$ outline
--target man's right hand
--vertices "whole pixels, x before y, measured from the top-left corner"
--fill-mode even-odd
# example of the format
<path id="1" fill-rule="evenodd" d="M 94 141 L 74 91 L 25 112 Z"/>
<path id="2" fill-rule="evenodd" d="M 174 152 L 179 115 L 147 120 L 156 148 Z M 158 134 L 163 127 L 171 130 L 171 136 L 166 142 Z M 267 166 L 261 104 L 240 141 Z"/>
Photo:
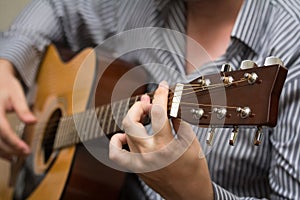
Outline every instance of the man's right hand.
<path id="1" fill-rule="evenodd" d="M 28 145 L 17 136 L 14 132 L 10 125 L 6 116 L 6 112 L 15 111 L 19 118 L 25 123 L 34 123 L 36 120 L 35 116 L 31 113 L 27 104 L 23 89 L 18 79 L 16 78 L 15 73 L 13 66 L 9 61 L 0 58 L 0 156 L 10 161 L 14 155 L 28 155 L 30 152 Z"/>

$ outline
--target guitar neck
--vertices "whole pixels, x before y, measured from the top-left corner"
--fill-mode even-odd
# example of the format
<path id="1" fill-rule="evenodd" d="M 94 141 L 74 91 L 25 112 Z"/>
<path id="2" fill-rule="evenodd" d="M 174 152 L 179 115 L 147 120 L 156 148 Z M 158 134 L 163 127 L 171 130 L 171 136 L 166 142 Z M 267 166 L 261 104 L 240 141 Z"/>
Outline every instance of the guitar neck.
<path id="1" fill-rule="evenodd" d="M 279 98 L 287 72 L 286 68 L 279 65 L 274 65 L 229 72 L 222 72 L 218 74 L 209 75 L 204 78 L 196 79 L 190 83 L 186 84 L 178 84 L 169 91 L 168 113 L 169 117 L 180 118 L 194 125 L 201 125 L 221 127 L 254 126 L 267 126 L 272 127 L 276 126 L 277 120 L 278 106 Z M 114 133 L 122 131 L 122 121 L 128 110 L 134 103 L 140 99 L 140 95 L 108 104 L 71 116 L 64 117 L 60 120 L 57 133 L 55 138 L 54 147 L 56 149 L 101 137 L 105 135 L 109 136 Z M 207 82 L 212 84 L 205 84 Z"/>
<path id="2" fill-rule="evenodd" d="M 64 117 L 60 119 L 54 143 L 54 149 L 58 149 L 76 144 L 105 136 L 110 136 L 115 133 L 122 131 L 122 121 L 126 114 L 128 110 L 135 102 L 139 100 L 140 96 L 136 96 L 131 98 L 126 99 L 100 106 L 94 109 L 88 109 L 87 111 Z"/>

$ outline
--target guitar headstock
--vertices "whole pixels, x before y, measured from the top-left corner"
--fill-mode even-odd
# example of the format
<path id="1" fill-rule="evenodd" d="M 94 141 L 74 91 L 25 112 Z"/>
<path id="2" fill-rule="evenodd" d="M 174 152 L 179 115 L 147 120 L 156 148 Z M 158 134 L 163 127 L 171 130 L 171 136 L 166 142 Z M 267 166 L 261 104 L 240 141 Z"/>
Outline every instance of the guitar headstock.
<path id="1" fill-rule="evenodd" d="M 192 124 L 213 127 L 234 127 L 232 139 L 230 143 L 234 143 L 235 133 L 237 133 L 238 126 L 257 126 L 258 128 L 255 144 L 260 144 L 260 134 L 262 126 L 274 127 L 277 123 L 278 105 L 279 99 L 287 73 L 287 70 L 279 59 L 274 57 L 270 57 L 266 59 L 264 66 L 258 67 L 253 61 L 243 61 L 239 70 L 235 71 L 230 71 L 230 66 L 226 64 L 222 66 L 222 71 L 217 74 L 208 75 L 194 80 L 188 84 L 177 84 L 170 95 L 171 100 L 169 106 L 170 106 L 169 113 L 170 117 L 178 117 Z"/>

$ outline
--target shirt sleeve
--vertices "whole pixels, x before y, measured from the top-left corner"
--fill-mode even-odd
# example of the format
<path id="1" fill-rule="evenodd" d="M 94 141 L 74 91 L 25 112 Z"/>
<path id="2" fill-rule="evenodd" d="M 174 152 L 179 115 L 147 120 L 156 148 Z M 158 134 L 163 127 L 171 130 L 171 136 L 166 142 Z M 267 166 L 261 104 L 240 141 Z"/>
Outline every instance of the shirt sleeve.
<path id="1" fill-rule="evenodd" d="M 299 124 L 300 115 L 300 55 L 297 55 L 292 67 L 289 68 L 288 75 L 280 98 L 279 109 L 279 116 L 277 125 L 270 133 L 270 141 L 271 147 L 271 162 L 268 176 L 271 193 L 268 199 L 300 199 L 300 153 L 299 149 L 300 143 L 300 122 Z M 213 187 L 215 199 L 257 199 L 254 197 L 239 197 L 213 182 Z"/>
<path id="2" fill-rule="evenodd" d="M 15 20 L 15 21 L 8 30 L 0 35 L 0 58 L 7 59 L 12 63 L 19 73 L 26 86 L 29 86 L 33 83 L 38 66 L 41 59 L 42 53 L 47 45 L 52 42 L 60 42 L 64 39 L 62 26 L 53 2 L 45 0 L 35 0 L 28 5 Z"/>
<path id="3" fill-rule="evenodd" d="M 29 87 L 33 84 L 39 64 L 46 47 L 51 43 L 59 43 L 70 48 L 72 51 L 77 52 L 86 47 L 91 47 L 102 42 L 104 38 L 115 32 L 116 22 L 114 21 L 117 8 L 116 0 L 104 0 L 100 1 L 86 0 L 34 0 L 22 11 L 8 31 L 0 34 L 0 57 L 9 60 L 15 67 L 21 76 L 25 86 Z"/>

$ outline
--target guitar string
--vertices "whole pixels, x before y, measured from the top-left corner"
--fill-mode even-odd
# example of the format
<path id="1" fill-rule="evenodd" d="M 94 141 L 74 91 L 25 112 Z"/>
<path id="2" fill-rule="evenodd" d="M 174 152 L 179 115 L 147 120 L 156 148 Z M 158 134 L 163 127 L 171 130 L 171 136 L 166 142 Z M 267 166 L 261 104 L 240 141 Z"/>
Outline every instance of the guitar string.
<path id="1" fill-rule="evenodd" d="M 242 82 L 246 81 L 246 79 L 242 79 L 238 81 L 234 81 L 233 83 L 225 85 L 223 83 L 206 86 L 197 86 L 200 84 L 187 84 L 183 86 L 194 86 L 192 87 L 185 88 L 181 91 L 192 91 L 190 92 L 181 94 L 180 97 L 192 94 L 201 92 L 206 91 L 210 89 L 214 89 L 222 87 L 227 87 L 233 84 L 241 83 Z M 120 102 L 129 100 L 130 101 L 133 99 L 140 98 L 143 94 L 142 95 L 138 95 L 133 97 L 131 97 L 125 100 L 125 99 L 113 103 L 111 104 L 115 104 L 120 103 Z M 87 111 L 79 113 L 74 114 L 72 115 L 68 115 L 61 118 L 66 118 L 71 117 L 75 115 L 82 114 L 84 114 L 91 110 L 87 110 Z M 146 94 L 151 97 L 151 100 L 153 100 L 152 94 L 153 96 L 155 92 L 151 92 Z M 170 100 L 173 98 L 177 98 L 179 96 L 171 96 L 167 99 Z M 219 107 L 221 106 L 215 105 L 213 105 L 205 104 L 205 106 L 215 106 Z M 40 122 L 39 124 L 45 125 L 48 122 L 44 121 L 46 122 Z M 96 108 L 104 107 L 110 104 L 106 104 L 98 107 Z M 199 106 L 204 105 L 204 104 L 198 104 Z M 179 102 L 182 103 L 189 103 L 187 102 Z M 230 106 L 226 106 L 229 108 L 230 108 Z M 237 108 L 236 106 L 235 108 Z"/>
<path id="2" fill-rule="evenodd" d="M 201 86 L 198 86 L 198 85 L 200 84 L 189 84 L 193 86 L 197 86 L 196 88 L 201 88 L 197 90 L 190 93 L 186 93 L 182 94 L 183 96 L 186 95 L 197 92 L 199 92 L 214 88 L 216 88 L 219 86 L 224 86 L 223 84 L 219 84 L 211 85 L 210 88 Z M 218 107 L 226 107 L 224 106 L 218 105 L 200 104 L 193 103 L 187 102 L 181 102 L 181 104 L 186 105 L 204 106 L 211 107 L 211 106 Z M 54 122 L 54 126 L 50 124 L 48 124 L 47 128 L 50 129 L 54 127 L 58 126 L 58 122 Z M 196 87 L 192 88 L 188 88 L 182 90 L 194 90 L 195 88 Z M 238 107 L 225 106 L 228 108 L 236 109 Z M 43 144 L 46 144 L 47 142 L 47 141 L 44 137 Z M 109 121 L 112 121 L 111 119 L 113 118 L 112 112 L 110 115 L 111 116 Z M 241 80 L 239 81 L 235 81 L 235 83 L 241 82 L 245 80 Z M 107 125 L 107 123 L 102 123 L 102 127 L 103 126 Z M 53 143 L 53 139 L 49 139 L 50 142 Z M 155 93 L 150 93 L 147 95 L 152 95 Z M 128 100 L 134 98 L 136 99 L 138 97 L 133 97 Z M 39 138 L 40 138 L 40 135 L 36 136 Z M 121 113 L 121 115 L 124 115 L 124 113 Z M 112 125 L 115 125 L 115 120 L 114 122 L 113 120 L 114 124 Z M 110 129 L 111 129 L 111 127 L 107 127 Z M 101 123 L 101 120 L 98 122 Z M 75 139 L 77 138 L 72 138 Z M 115 131 L 117 131 L 116 129 Z M 44 127 L 43 128 L 44 130 Z M 54 138 L 55 140 L 55 137 Z"/>
<path id="3" fill-rule="evenodd" d="M 180 96 L 185 96 L 191 94 L 209 90 L 209 89 L 213 89 L 226 86 L 225 87 L 229 86 L 233 84 L 239 83 L 248 80 L 246 79 L 242 79 L 238 81 L 234 81 L 233 83 L 225 85 L 223 83 L 206 86 L 199 86 L 199 84 L 187 84 L 183 86 L 193 86 L 195 87 L 187 88 L 186 88 L 181 91 L 193 90 L 193 91 L 188 93 L 184 93 Z M 185 105 L 201 106 L 208 107 L 219 107 L 231 109 L 236 109 L 239 107 L 231 106 L 214 105 L 210 104 L 200 104 L 188 102 L 180 102 L 180 104 Z M 49 123 L 48 124 L 47 129 L 50 129 L 59 126 L 59 121 L 57 122 L 53 122 L 53 124 Z M 47 123 L 39 122 L 40 128 L 35 128 L 36 131 L 43 130 L 46 128 L 44 127 L 46 126 L 42 125 Z M 43 134 L 36 134 L 36 138 L 38 141 L 42 135 L 43 137 Z M 55 139 L 55 135 L 53 139 L 48 139 L 49 143 L 53 144 Z M 110 120 L 109 121 L 113 121 L 115 124 L 115 120 L 111 120 L 112 118 L 113 119 L 113 114 L 111 111 L 110 116 Z M 137 95 L 139 96 L 132 97 L 128 99 L 129 101 L 135 98 L 140 97 L 143 95 Z M 43 143 L 45 145 L 47 145 L 47 139 L 44 138 Z M 152 92 L 147 94 L 151 96 L 155 93 L 153 92 Z M 108 125 L 108 122 L 103 124 L 101 125 L 104 126 Z M 71 117 L 73 116 L 71 115 L 69 116 L 62 117 L 62 118 Z M 124 115 L 126 114 L 122 112 L 119 114 Z M 170 98 L 173 98 L 178 96 L 174 96 L 169 98 L 170 101 Z M 104 120 L 97 121 L 100 123 Z M 170 108 L 170 106 L 168 106 L 168 111 Z M 81 113 L 79 114 L 84 114 L 85 112 Z M 106 106 L 108 105 L 104 105 L 102 106 Z"/>

